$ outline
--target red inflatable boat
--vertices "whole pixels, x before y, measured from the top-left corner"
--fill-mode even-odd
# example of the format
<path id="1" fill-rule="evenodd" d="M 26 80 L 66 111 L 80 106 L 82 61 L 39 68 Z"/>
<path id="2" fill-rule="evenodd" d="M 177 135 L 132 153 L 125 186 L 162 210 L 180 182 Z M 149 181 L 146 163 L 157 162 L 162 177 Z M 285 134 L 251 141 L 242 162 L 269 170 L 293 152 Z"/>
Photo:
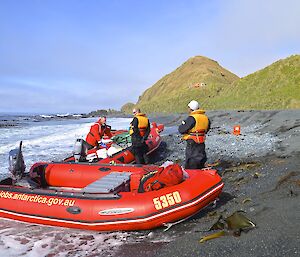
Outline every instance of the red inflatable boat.
<path id="1" fill-rule="evenodd" d="M 130 149 L 130 146 L 126 145 L 126 147 L 122 148 L 118 145 L 113 143 L 113 141 L 107 142 L 107 147 L 100 147 L 100 149 L 94 149 L 96 148 L 91 149 L 84 153 L 82 153 L 86 151 L 80 149 L 81 155 L 78 159 L 82 162 L 87 162 L 108 163 L 112 164 L 115 163 L 121 163 L 125 164 L 134 163 L 135 159 L 133 154 Z M 162 140 L 160 134 L 164 129 L 164 125 L 162 124 L 157 125 L 154 121 L 151 125 L 151 129 L 146 143 L 148 147 L 148 155 L 155 151 L 159 147 Z M 75 162 L 74 155 L 65 159 L 64 162 Z M 124 133 L 124 129 L 120 131 L 114 131 L 114 136 L 119 134 Z M 107 137 L 106 140 L 110 140 Z"/>
<path id="2" fill-rule="evenodd" d="M 39 224 L 100 231 L 139 230 L 152 229 L 192 216 L 217 198 L 223 187 L 223 183 L 216 171 L 211 169 L 195 170 L 183 170 L 184 177 L 182 182 L 171 186 L 166 186 L 158 190 L 141 192 L 139 188 L 145 175 L 152 174 L 165 169 L 154 165 L 147 165 L 143 166 L 119 164 L 115 165 L 92 163 L 37 163 L 30 168 L 30 173 L 22 174 L 25 169 L 22 165 L 14 165 L 18 168 L 12 168 L 14 179 L 8 178 L 0 181 L 0 217 Z M 19 162 L 20 156 L 15 158 Z M 167 167 L 172 170 L 172 165 Z"/>

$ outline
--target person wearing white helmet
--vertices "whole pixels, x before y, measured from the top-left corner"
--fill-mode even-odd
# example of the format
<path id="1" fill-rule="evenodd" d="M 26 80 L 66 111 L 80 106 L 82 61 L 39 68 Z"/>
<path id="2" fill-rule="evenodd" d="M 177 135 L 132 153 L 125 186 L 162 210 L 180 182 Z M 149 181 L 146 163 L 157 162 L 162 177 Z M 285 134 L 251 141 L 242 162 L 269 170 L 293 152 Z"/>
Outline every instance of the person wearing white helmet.
<path id="1" fill-rule="evenodd" d="M 188 106 L 192 111 L 194 111 L 199 109 L 199 103 L 197 101 L 193 100 L 189 102 L 191 103 L 188 104 Z"/>
<path id="2" fill-rule="evenodd" d="M 185 154 L 185 169 L 199 169 L 203 168 L 207 159 L 205 148 L 205 138 L 206 134 L 210 128 L 210 122 L 209 118 L 205 115 L 205 111 L 200 109 L 198 101 L 193 100 L 187 105 L 189 108 L 189 115 L 182 123 L 177 130 L 183 135 L 183 140 L 186 140 L 187 144 Z"/>

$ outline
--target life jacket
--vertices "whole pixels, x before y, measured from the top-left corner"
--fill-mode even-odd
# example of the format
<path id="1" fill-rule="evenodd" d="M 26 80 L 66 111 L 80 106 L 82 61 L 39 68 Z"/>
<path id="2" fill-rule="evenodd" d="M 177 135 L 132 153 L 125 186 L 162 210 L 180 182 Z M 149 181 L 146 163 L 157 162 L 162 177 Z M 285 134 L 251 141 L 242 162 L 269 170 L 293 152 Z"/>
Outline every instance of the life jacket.
<path id="1" fill-rule="evenodd" d="M 145 114 L 141 113 L 137 113 L 136 115 L 135 113 L 135 116 L 138 120 L 138 128 L 141 136 L 143 137 L 145 135 L 147 127 L 149 126 L 149 121 Z M 131 135 L 135 132 L 133 131 L 133 127 L 131 124 L 130 127 L 129 134 Z"/>
<path id="2" fill-rule="evenodd" d="M 203 110 L 195 110 L 190 113 L 190 116 L 194 117 L 195 121 L 196 121 L 195 126 L 191 129 L 185 134 L 183 135 L 183 139 L 186 140 L 191 139 L 195 141 L 197 143 L 204 143 L 205 141 L 205 134 L 208 128 L 209 122 L 208 118 L 205 114 L 205 111 Z"/>
<path id="3" fill-rule="evenodd" d="M 112 135 L 110 131 L 110 127 L 108 126 L 103 127 L 99 122 L 97 122 L 92 125 L 88 134 L 87 133 L 86 142 L 89 144 L 93 146 L 97 146 L 99 141 L 100 141 L 104 134 L 108 135 L 108 137 L 111 137 Z"/>
<path id="4" fill-rule="evenodd" d="M 177 164 L 173 164 L 168 166 L 164 168 L 162 167 L 155 171 L 150 172 L 143 176 L 140 182 L 138 192 L 146 192 L 156 190 L 158 190 L 165 187 L 176 185 L 180 183 L 184 180 L 182 168 Z"/>

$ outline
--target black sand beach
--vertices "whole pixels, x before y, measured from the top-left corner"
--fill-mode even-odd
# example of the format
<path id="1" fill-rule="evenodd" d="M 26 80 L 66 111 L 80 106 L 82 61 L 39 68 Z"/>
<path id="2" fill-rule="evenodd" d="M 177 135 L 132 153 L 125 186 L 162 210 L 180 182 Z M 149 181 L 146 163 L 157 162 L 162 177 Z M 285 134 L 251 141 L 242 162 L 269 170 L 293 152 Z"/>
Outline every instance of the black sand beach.
<path id="1" fill-rule="evenodd" d="M 285 110 L 283 111 L 212 111 L 207 113 L 212 122 L 212 128 L 208 134 L 206 143 L 208 159 L 208 163 L 213 165 L 222 177 L 225 184 L 223 191 L 216 206 L 209 206 L 192 218 L 176 225 L 167 231 L 160 229 L 149 232 L 149 238 L 161 237 L 165 234 L 173 240 L 165 242 L 137 244 L 124 244 L 115 256 L 160 256 L 164 257 L 201 256 L 300 256 L 300 206 L 299 202 L 300 184 L 300 110 Z M 183 165 L 185 144 L 177 133 L 177 127 L 186 116 L 186 114 L 161 117 L 152 117 L 150 121 L 155 121 L 166 125 L 164 141 L 153 161 L 160 164 L 167 160 L 179 162 Z M 244 211 L 246 216 L 257 225 L 246 233 L 242 231 L 239 237 L 229 234 L 225 236 L 201 243 L 199 242 L 202 237 L 213 233 L 214 231 L 206 232 L 218 219 L 220 215 L 226 217 L 239 210 Z M 241 125 L 241 136 L 232 135 L 233 125 Z"/>

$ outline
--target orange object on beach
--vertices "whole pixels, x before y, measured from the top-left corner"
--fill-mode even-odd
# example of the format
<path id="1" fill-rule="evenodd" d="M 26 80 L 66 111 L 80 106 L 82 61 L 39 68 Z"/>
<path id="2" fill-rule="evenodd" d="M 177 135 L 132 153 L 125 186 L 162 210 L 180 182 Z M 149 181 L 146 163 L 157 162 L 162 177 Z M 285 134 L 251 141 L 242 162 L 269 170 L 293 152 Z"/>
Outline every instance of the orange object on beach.
<path id="1" fill-rule="evenodd" d="M 235 125 L 237 126 L 234 126 L 233 134 L 236 135 L 240 135 L 240 125 Z"/>

